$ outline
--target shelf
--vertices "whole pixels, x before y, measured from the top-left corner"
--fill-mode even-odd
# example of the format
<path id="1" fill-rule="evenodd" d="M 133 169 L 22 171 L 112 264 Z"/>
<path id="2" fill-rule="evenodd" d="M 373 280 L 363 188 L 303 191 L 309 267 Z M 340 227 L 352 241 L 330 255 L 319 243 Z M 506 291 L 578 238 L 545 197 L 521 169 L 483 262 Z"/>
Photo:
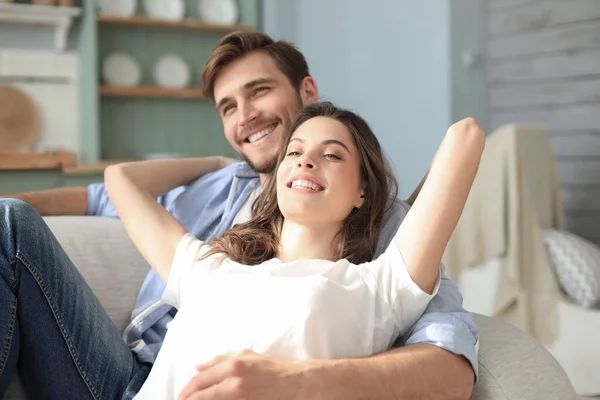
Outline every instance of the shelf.
<path id="1" fill-rule="evenodd" d="M 180 29 L 195 30 L 213 32 L 227 33 L 239 30 L 246 31 L 254 30 L 254 26 L 247 24 L 223 25 L 204 22 L 198 19 L 185 19 L 181 21 L 175 21 L 152 18 L 141 16 L 125 17 L 106 14 L 98 14 L 97 19 L 99 23 L 106 24 L 119 25 L 137 27 L 149 27 L 169 29 Z"/>
<path id="2" fill-rule="evenodd" d="M 40 152 L 22 153 L 0 152 L 0 170 L 40 170 L 59 169 L 76 166 L 77 161 L 77 157 L 75 153 L 69 152 Z"/>
<path id="3" fill-rule="evenodd" d="M 178 99 L 199 100 L 204 98 L 202 90 L 198 88 L 188 88 L 176 89 L 148 86 L 122 87 L 116 86 L 104 86 L 100 88 L 100 95 L 107 97 L 126 97 L 149 98 L 167 98 Z"/>
<path id="4" fill-rule="evenodd" d="M 54 26 L 54 44 L 57 51 L 64 51 L 67 43 L 67 35 L 72 23 L 72 19 L 78 17 L 82 12 L 81 8 L 73 7 L 46 6 L 26 4 L 14 4 L 0 3 L 0 22 L 15 24 L 44 25 Z"/>

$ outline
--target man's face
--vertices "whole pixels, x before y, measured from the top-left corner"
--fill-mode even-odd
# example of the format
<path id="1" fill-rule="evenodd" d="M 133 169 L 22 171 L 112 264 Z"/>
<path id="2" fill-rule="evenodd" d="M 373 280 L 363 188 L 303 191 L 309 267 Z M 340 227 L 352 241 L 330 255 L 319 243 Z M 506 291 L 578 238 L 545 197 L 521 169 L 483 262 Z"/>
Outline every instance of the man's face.
<path id="1" fill-rule="evenodd" d="M 303 105 L 303 101 L 300 95 L 293 87 L 287 78 L 278 68 L 275 62 L 269 55 L 262 52 L 253 52 L 225 67 L 215 81 L 214 90 L 216 107 L 223 123 L 225 136 L 232 146 L 248 163 L 258 173 L 269 173 L 273 172 L 284 135 L 290 124 Z"/>

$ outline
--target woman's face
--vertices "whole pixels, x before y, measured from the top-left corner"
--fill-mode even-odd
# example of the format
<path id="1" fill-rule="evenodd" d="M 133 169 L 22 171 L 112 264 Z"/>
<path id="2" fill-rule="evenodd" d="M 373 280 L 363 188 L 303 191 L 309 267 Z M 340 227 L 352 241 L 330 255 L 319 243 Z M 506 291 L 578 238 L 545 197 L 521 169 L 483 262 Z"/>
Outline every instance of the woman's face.
<path id="1" fill-rule="evenodd" d="M 277 194 L 279 208 L 285 218 L 305 225 L 336 224 L 341 226 L 353 208 L 362 205 L 363 184 L 360 158 L 355 142 L 346 127 L 338 121 L 327 117 L 314 117 L 300 125 L 292 135 L 284 158 L 277 171 Z"/>

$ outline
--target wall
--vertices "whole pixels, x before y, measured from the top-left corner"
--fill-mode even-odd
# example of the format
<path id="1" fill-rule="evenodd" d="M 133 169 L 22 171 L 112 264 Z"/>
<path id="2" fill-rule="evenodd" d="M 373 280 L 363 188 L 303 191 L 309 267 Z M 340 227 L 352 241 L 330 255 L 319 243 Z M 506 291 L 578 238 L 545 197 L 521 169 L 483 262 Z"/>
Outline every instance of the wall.
<path id="1" fill-rule="evenodd" d="M 449 4 L 450 12 L 450 33 L 451 91 L 451 109 L 452 121 L 457 121 L 466 117 L 475 117 L 488 133 L 489 128 L 487 77 L 484 65 L 486 28 L 484 24 L 485 9 L 483 0 L 451 0 Z"/>
<path id="2" fill-rule="evenodd" d="M 312 73 L 319 85 L 322 97 L 357 111 L 367 119 L 383 145 L 400 181 L 401 196 L 407 197 L 424 175 L 443 135 L 451 123 L 463 115 L 471 115 L 485 120 L 485 96 L 476 98 L 486 87 L 484 77 L 475 76 L 478 66 L 469 71 L 465 70 L 460 59 L 451 59 L 451 49 L 470 49 L 481 53 L 480 44 L 467 42 L 472 31 L 458 28 L 469 15 L 480 12 L 479 0 L 461 0 L 426 2 L 387 0 L 375 0 L 368 2 L 360 0 L 304 0 L 300 2 L 289 0 L 263 0 L 263 29 L 274 37 L 294 41 L 307 57 Z M 463 91 L 454 93 L 453 87 L 461 86 Z M 453 16 L 461 19 L 456 23 L 452 20 Z M 456 79 L 458 84 L 451 83 Z"/>
<path id="3" fill-rule="evenodd" d="M 568 0 L 558 1 L 526 0 L 488 0 L 488 28 L 490 107 L 492 128 L 511 122 L 543 123 L 550 128 L 567 221 L 567 229 L 600 244 L 600 0 Z"/>

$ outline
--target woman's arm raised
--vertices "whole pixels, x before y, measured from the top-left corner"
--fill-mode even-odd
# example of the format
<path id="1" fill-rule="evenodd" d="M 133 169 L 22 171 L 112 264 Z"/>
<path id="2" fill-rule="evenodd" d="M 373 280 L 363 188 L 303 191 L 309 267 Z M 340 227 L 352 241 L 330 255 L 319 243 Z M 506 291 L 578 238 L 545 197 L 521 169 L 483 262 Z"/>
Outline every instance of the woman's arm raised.
<path id="1" fill-rule="evenodd" d="M 109 166 L 105 171 L 105 184 L 109 197 L 125 227 L 129 236 L 139 251 L 157 273 L 166 283 L 178 243 L 187 231 L 178 221 L 155 200 L 160 195 L 176 187 L 187 184 L 205 174 L 224 167 L 229 163 L 228 159 L 221 157 L 207 157 L 185 159 L 146 161 L 125 163 Z"/>
<path id="2" fill-rule="evenodd" d="M 485 144 L 485 134 L 475 119 L 467 118 L 452 125 L 448 130 L 432 162 L 430 169 L 420 192 L 399 228 L 394 240 L 402 256 L 413 281 L 424 291 L 430 294 L 433 290 L 439 273 L 439 265 L 448 242 L 458 222 L 474 180 Z"/>

